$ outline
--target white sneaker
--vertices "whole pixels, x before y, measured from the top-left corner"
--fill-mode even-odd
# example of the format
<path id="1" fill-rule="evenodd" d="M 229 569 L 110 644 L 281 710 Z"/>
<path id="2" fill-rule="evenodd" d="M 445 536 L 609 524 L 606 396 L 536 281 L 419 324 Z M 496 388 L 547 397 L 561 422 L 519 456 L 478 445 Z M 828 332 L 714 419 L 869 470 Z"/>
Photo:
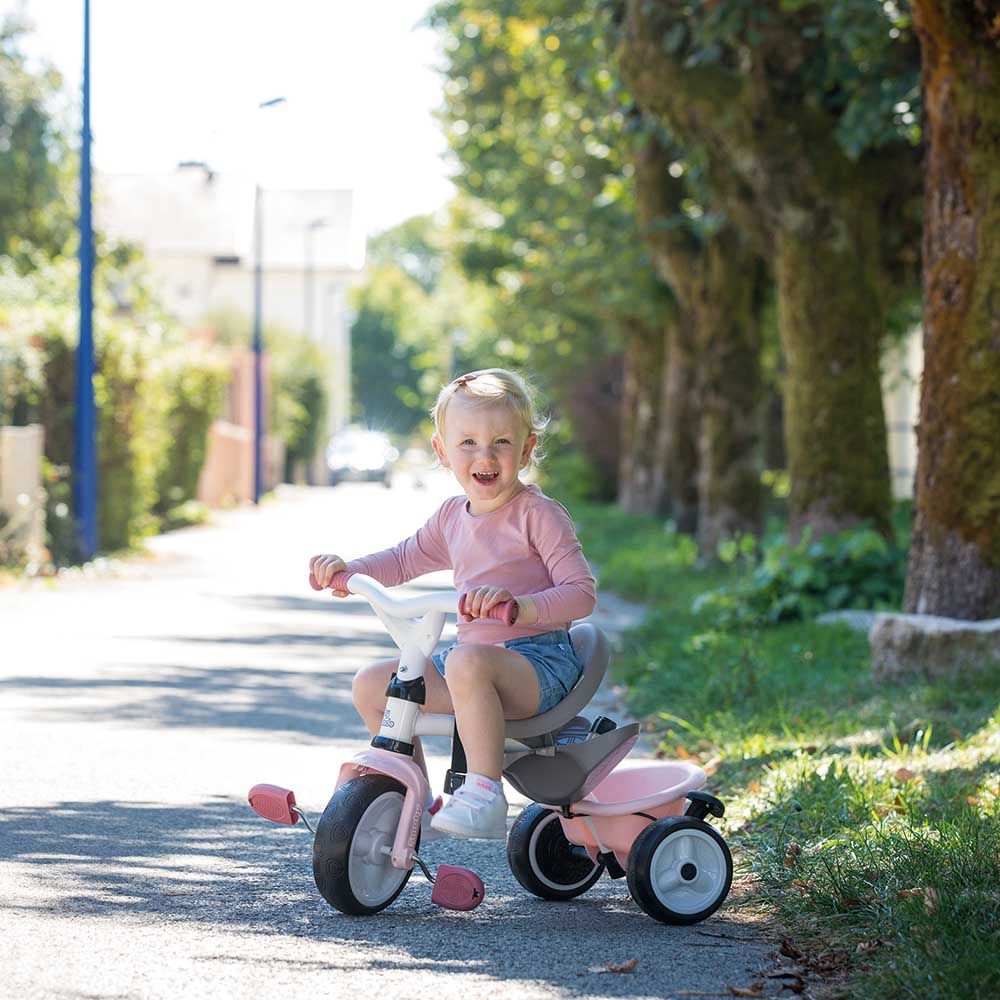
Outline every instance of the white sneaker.
<path id="1" fill-rule="evenodd" d="M 433 817 L 430 824 L 433 830 L 474 839 L 505 840 L 507 835 L 506 821 L 508 805 L 502 790 L 498 793 L 490 793 L 466 783 L 459 787 L 444 806 Z"/>
<path id="2" fill-rule="evenodd" d="M 420 826 L 420 841 L 422 846 L 429 842 L 439 840 L 446 836 L 446 834 L 433 828 L 431 824 L 432 819 L 443 806 L 443 798 L 439 795 L 434 800 L 432 804 L 424 809 L 421 815 Z"/>

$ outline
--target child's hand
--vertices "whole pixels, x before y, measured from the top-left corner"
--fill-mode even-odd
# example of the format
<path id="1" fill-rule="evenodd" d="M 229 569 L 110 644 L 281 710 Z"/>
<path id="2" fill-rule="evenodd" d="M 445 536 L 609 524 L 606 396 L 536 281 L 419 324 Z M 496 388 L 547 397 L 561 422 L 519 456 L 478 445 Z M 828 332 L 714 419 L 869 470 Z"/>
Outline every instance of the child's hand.
<path id="1" fill-rule="evenodd" d="M 333 554 L 322 554 L 311 557 L 309 565 L 310 572 L 309 579 L 310 585 L 316 590 L 322 590 L 328 587 L 335 574 L 348 570 L 346 564 L 342 558 Z M 332 590 L 333 594 L 338 597 L 349 597 L 349 592 L 345 590 Z"/>
<path id="2" fill-rule="evenodd" d="M 513 599 L 513 596 L 509 590 L 503 588 L 487 586 L 483 586 L 467 591 L 464 596 L 463 613 L 459 616 L 462 621 L 469 622 L 484 615 L 492 608 L 497 605 Z"/>

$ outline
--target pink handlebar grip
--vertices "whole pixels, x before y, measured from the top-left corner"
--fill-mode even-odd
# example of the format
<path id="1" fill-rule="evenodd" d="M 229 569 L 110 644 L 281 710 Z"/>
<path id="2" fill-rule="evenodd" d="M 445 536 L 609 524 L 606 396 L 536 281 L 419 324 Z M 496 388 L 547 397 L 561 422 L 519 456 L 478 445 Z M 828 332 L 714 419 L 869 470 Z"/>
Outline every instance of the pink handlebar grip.
<path id="1" fill-rule="evenodd" d="M 510 600 L 495 606 L 480 617 L 502 621 L 508 626 L 514 625 L 517 619 L 519 612 L 519 607 L 515 599 Z M 465 606 L 466 594 L 462 594 L 459 603 L 459 614 L 465 614 Z"/>

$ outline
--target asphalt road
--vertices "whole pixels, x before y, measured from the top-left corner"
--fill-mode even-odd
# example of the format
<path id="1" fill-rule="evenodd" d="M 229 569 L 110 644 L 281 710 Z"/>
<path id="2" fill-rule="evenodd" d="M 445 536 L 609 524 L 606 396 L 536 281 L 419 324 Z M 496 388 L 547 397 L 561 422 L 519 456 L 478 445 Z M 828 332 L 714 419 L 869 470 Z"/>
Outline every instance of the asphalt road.
<path id="1" fill-rule="evenodd" d="M 101 567 L 91 574 L 0 589 L 0 952 L 3 958 L 3 995 L 21 998 L 302 997 L 411 996 L 517 998 L 723 996 L 752 982 L 773 947 L 745 908 L 731 904 L 696 928 L 669 928 L 646 917 L 630 899 L 624 881 L 601 880 L 588 894 L 569 903 L 545 903 L 522 890 L 508 870 L 502 845 L 449 839 L 426 846 L 427 860 L 467 865 L 484 877 L 487 901 L 472 913 L 447 912 L 430 904 L 430 887 L 418 871 L 393 907 L 372 918 L 349 918 L 329 908 L 313 887 L 309 833 L 266 823 L 248 810 L 245 791 L 260 780 L 293 787 L 304 810 L 316 816 L 326 804 L 340 763 L 368 739 L 349 701 L 351 677 L 359 664 L 391 654 L 393 643 L 360 598 L 337 601 L 309 590 L 305 573 L 309 554 L 327 550 L 350 556 L 389 545 L 417 527 L 452 488 L 432 475 L 425 490 L 357 484 L 330 489 L 286 488 L 261 508 L 223 512 L 209 525 L 153 539 L 148 557 Z M 612 629 L 629 618 L 629 609 L 604 596 L 597 612 Z M 447 742 L 436 740 L 430 765 L 439 788 L 446 766 Z M 508 787 L 512 820 L 523 801 Z M 636 959 L 632 972 L 604 971 Z M 446 574 L 423 581 L 448 586 Z"/>

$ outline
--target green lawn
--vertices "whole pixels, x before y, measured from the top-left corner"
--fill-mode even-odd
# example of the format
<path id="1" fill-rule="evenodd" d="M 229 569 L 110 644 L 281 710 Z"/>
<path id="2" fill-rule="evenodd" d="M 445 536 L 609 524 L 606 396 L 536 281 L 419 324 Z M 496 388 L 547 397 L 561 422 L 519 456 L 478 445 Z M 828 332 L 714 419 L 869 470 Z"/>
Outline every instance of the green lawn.
<path id="1" fill-rule="evenodd" d="M 754 898 L 778 917 L 798 961 L 832 978 L 838 996 L 938 998 L 1000 997 L 1000 669 L 954 683 L 877 684 L 870 675 L 867 637 L 842 626 L 821 626 L 811 621 L 720 630 L 708 611 L 691 611 L 698 594 L 737 581 L 747 569 L 697 567 L 691 544 L 653 519 L 626 515 L 614 508 L 572 505 L 586 553 L 598 568 L 600 587 L 645 602 L 651 609 L 644 625 L 627 635 L 614 669 L 628 686 L 630 706 L 657 732 L 664 756 L 693 756 L 711 771 L 710 787 L 727 802 L 724 828 L 744 873 L 756 879 Z"/>

